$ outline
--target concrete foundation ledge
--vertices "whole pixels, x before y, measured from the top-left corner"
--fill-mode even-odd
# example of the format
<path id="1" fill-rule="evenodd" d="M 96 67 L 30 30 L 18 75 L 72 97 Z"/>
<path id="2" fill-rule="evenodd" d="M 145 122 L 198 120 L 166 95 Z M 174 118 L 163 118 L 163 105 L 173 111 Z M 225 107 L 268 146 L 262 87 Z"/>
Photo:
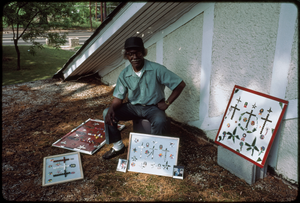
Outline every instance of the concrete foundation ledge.
<path id="1" fill-rule="evenodd" d="M 233 174 L 240 178 L 244 180 L 249 184 L 251 185 L 255 182 L 256 172 L 256 165 L 255 165 L 230 151 L 221 146 L 218 146 L 217 159 L 217 163 L 224 168 L 229 171 Z"/>

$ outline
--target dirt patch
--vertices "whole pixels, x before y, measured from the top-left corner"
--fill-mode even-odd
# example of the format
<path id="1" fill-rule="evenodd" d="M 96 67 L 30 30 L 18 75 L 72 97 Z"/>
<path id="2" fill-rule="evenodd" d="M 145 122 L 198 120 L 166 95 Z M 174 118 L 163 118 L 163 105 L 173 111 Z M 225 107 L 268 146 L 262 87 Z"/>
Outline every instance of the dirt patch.
<path id="1" fill-rule="evenodd" d="M 112 145 L 106 145 L 93 155 L 81 154 L 84 174 L 83 180 L 60 184 L 46 187 L 42 187 L 42 177 L 43 157 L 53 155 L 72 152 L 61 148 L 51 147 L 51 144 L 89 118 L 102 119 L 102 111 L 111 103 L 113 87 L 103 85 L 98 79 L 86 78 L 79 81 L 62 82 L 51 79 L 14 85 L 4 86 L 2 90 L 2 194 L 5 199 L 11 201 L 291 201 L 297 199 L 298 189 L 269 174 L 267 177 L 250 186 L 244 181 L 238 178 L 217 164 L 217 146 L 201 138 L 205 137 L 204 132 L 199 129 L 191 127 L 172 121 L 171 126 L 171 135 L 180 138 L 178 165 L 183 165 L 185 169 L 185 178 L 181 180 L 152 175 L 128 172 L 124 173 L 115 171 L 119 158 L 126 158 L 127 154 L 125 153 L 111 160 L 103 160 L 102 156 Z M 125 145 L 128 146 L 128 137 L 132 129 L 132 122 L 120 122 L 126 125 L 121 134 Z"/>

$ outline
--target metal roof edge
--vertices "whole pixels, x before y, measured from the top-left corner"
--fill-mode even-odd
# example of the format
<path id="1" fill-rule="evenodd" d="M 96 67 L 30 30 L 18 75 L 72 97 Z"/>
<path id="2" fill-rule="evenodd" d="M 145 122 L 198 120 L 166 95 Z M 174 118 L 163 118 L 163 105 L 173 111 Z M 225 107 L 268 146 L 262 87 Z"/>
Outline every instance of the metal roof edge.
<path id="1" fill-rule="evenodd" d="M 116 14 L 120 12 L 120 11 L 128 2 L 129 1 L 126 1 L 122 2 L 111 12 L 101 24 L 95 31 L 85 42 L 81 48 L 77 50 L 77 52 L 69 58 L 62 68 L 55 73 L 52 78 L 60 78 L 64 80 L 64 81 L 68 78 L 64 78 L 63 72 L 68 66 L 76 57 L 82 53 L 82 52 L 91 41 L 99 34 L 101 30 L 105 28 L 107 25 L 113 18 Z M 73 77 L 72 79 L 74 79 Z"/>

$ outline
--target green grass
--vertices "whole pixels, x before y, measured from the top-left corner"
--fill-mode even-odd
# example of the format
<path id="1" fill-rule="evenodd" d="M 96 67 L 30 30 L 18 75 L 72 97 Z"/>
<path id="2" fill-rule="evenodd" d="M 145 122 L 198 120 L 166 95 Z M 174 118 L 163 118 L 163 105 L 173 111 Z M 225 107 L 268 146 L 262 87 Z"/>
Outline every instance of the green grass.
<path id="1" fill-rule="evenodd" d="M 67 61 L 74 53 L 73 51 L 62 50 L 58 50 L 50 47 L 46 47 L 43 49 L 36 49 L 36 53 L 34 56 L 29 53 L 29 46 L 19 46 L 20 51 L 21 55 L 21 70 L 17 72 L 17 55 L 14 46 L 2 46 L 2 86 L 7 85 L 27 82 L 46 79 L 50 78 L 59 70 L 60 70 Z"/>

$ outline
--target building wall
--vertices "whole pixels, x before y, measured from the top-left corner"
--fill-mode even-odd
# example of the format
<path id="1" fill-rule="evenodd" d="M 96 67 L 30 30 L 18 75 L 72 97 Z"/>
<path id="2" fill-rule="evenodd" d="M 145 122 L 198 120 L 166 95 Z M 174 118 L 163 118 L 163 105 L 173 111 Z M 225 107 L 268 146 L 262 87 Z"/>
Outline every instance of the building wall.
<path id="1" fill-rule="evenodd" d="M 186 122 L 200 119 L 199 118 L 200 94 L 200 70 L 201 62 L 202 32 L 203 16 L 204 15 L 200 14 L 191 20 L 164 37 L 163 42 L 163 64 L 170 70 L 176 74 L 181 77 L 186 84 L 186 88 L 184 90 L 178 98 L 166 111 L 167 115 L 173 118 L 178 121 L 187 123 Z M 171 93 L 170 89 L 166 87 L 165 93 L 167 99 Z"/>
<path id="2" fill-rule="evenodd" d="M 209 110 L 209 117 L 221 116 L 225 110 L 234 85 L 238 85 L 252 89 L 263 93 L 270 94 L 270 88 L 271 84 L 273 63 L 276 44 L 277 33 L 280 8 L 280 4 L 248 3 L 218 3 L 215 5 L 214 30 L 213 38 L 212 63 L 211 88 Z"/>
<path id="3" fill-rule="evenodd" d="M 107 74 L 101 78 L 101 81 L 106 84 L 108 85 L 112 85 L 116 84 L 118 77 L 121 72 L 125 67 L 125 62 L 124 62 L 112 71 Z"/>
<path id="4" fill-rule="evenodd" d="M 152 44 L 151 46 L 147 47 L 148 53 L 146 57 L 144 57 L 148 60 L 156 62 L 156 44 Z"/>
<path id="5" fill-rule="evenodd" d="M 291 100 L 294 99 L 298 99 L 298 20 L 296 19 L 295 33 L 293 39 L 293 44 L 291 54 L 291 61 L 288 74 L 288 86 L 287 84 L 285 99 Z"/>
<path id="6" fill-rule="evenodd" d="M 287 179 L 294 183 L 298 176 L 298 158 L 296 158 L 298 154 L 298 118 L 296 119 L 287 119 L 282 122 L 278 147 L 278 151 L 277 172 L 283 175 Z M 295 32 L 293 39 L 293 42 L 291 54 L 291 60 L 288 75 L 288 83 L 286 89 L 285 100 L 293 100 L 298 99 L 298 21 L 296 21 Z M 298 107 L 298 101 L 297 104 Z"/>
<path id="7" fill-rule="evenodd" d="M 169 108 L 166 113 L 175 120 L 200 128 L 205 131 L 208 138 L 214 141 L 234 85 L 239 85 L 290 101 L 287 111 L 269 154 L 269 165 L 273 167 L 276 172 L 292 182 L 298 182 L 298 130 L 298 44 L 298 22 L 292 14 L 295 9 L 292 4 L 276 3 L 200 3 L 185 15 L 146 42 L 145 45 L 148 49 L 148 59 L 162 64 L 183 78 L 187 85 L 182 94 Z M 115 84 L 117 76 L 124 65 L 119 67 L 103 78 L 111 84 Z M 166 88 L 166 97 L 171 92 Z M 292 46 L 288 48 L 289 38 Z M 288 62 L 288 66 L 285 66 L 284 62 Z M 285 58 L 281 60 L 282 54 Z"/>

